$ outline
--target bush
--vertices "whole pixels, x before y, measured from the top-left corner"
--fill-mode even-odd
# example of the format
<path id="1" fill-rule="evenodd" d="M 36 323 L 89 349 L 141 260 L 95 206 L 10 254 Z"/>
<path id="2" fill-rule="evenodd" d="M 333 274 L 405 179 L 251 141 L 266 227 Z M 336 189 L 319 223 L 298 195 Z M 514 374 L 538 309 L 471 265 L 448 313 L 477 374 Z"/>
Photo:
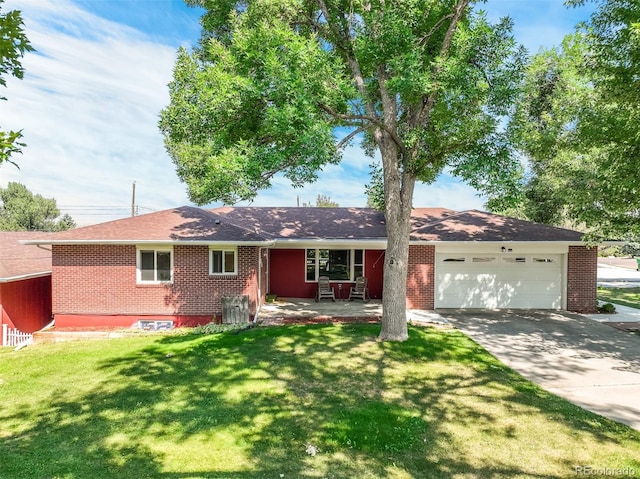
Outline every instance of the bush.
<path id="1" fill-rule="evenodd" d="M 190 330 L 191 333 L 198 334 L 208 335 L 217 334 L 228 332 L 238 332 L 244 329 L 248 329 L 254 325 L 252 323 L 232 324 L 219 324 L 212 322 L 206 324 L 198 326 Z"/>
<path id="2" fill-rule="evenodd" d="M 599 313 L 608 314 L 612 314 L 616 312 L 616 310 L 615 306 L 611 303 L 606 303 L 602 304 L 597 307 Z"/>

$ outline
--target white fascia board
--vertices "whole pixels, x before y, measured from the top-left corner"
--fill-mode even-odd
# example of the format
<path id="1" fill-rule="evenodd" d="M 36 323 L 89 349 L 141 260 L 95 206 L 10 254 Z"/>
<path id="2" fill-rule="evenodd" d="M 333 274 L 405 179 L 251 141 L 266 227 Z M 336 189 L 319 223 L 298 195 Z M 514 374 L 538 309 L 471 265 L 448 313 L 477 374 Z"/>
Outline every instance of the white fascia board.
<path id="1" fill-rule="evenodd" d="M 276 239 L 273 249 L 312 248 L 338 248 L 361 249 L 376 249 L 385 250 L 387 246 L 387 240 L 371 239 L 365 239 L 361 240 L 351 239 Z"/>
<path id="2" fill-rule="evenodd" d="M 430 243 L 436 246 L 436 253 L 459 253 L 463 252 L 502 253 L 510 253 L 514 254 L 523 253 L 567 253 L 570 246 L 584 246 L 584 243 L 579 242 L 553 241 L 506 242 L 473 242 L 436 242 Z M 427 244 L 425 243 L 411 243 L 414 244 Z M 503 246 L 507 251 L 502 251 Z"/>
<path id="3" fill-rule="evenodd" d="M 179 241 L 145 240 L 78 240 L 74 241 L 66 240 L 23 240 L 19 243 L 27 245 L 151 245 L 174 246 L 186 246 L 191 245 L 196 246 L 219 245 L 217 244 L 228 245 L 232 244 L 239 246 L 261 246 L 268 247 L 274 244 L 274 240 L 264 241 L 239 241 L 235 242 L 225 241 Z"/>
<path id="4" fill-rule="evenodd" d="M 53 273 L 50 271 L 44 271 L 46 272 L 31 273 L 27 274 L 4 278 L 0 278 L 0 283 L 6 283 L 36 278 L 49 276 Z"/>

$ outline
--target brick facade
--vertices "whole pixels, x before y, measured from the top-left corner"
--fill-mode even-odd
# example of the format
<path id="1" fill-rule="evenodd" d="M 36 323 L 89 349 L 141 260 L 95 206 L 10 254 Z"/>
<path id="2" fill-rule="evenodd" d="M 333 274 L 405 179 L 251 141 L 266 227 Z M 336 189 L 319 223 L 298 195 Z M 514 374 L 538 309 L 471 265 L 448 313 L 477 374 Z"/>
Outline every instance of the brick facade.
<path id="1" fill-rule="evenodd" d="M 584 246 L 569 246 L 568 259 L 567 282 L 567 310 L 582 313 L 594 313 L 597 309 L 597 247 L 588 248 Z"/>
<path id="2" fill-rule="evenodd" d="M 410 245 L 409 252 L 407 282 L 407 308 L 413 309 L 434 310 L 435 275 L 435 246 L 431 245 Z"/>
<path id="3" fill-rule="evenodd" d="M 173 284 L 137 284 L 137 251 L 135 245 L 53 245 L 53 311 L 55 318 L 75 315 L 95 317 L 94 322 L 100 321 L 100 316 L 144 316 L 153 315 L 158 316 L 211 319 L 220 316 L 222 311 L 221 300 L 222 296 L 242 294 L 249 296 L 251 315 L 255 314 L 258 299 L 258 282 L 259 248 L 250 246 L 239 246 L 237 251 L 238 257 L 238 275 L 209 276 L 209 246 L 173 246 Z"/>

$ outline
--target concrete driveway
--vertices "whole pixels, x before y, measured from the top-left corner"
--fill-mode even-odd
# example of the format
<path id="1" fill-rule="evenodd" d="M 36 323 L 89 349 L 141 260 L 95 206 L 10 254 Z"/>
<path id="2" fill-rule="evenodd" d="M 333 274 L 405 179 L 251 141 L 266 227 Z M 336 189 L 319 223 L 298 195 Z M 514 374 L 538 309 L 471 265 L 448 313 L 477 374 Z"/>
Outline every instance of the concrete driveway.
<path id="1" fill-rule="evenodd" d="M 564 312 L 538 311 L 477 311 L 439 310 L 441 316 L 470 337 L 507 365 L 547 390 L 593 412 L 640 430 L 640 336 L 621 331 L 576 314 Z"/>

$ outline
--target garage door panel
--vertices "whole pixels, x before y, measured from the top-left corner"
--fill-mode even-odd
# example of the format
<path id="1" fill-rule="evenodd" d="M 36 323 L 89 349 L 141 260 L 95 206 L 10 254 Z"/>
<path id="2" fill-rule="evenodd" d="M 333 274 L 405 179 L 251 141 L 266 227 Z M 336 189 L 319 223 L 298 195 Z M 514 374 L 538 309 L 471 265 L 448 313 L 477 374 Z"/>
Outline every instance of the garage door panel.
<path id="1" fill-rule="evenodd" d="M 562 305 L 562 263 L 560 255 L 545 256 L 531 255 L 525 256 L 485 257 L 478 255 L 456 255 L 456 261 L 445 261 L 454 255 L 437 254 L 435 303 L 437 308 L 533 308 L 560 309 Z"/>

